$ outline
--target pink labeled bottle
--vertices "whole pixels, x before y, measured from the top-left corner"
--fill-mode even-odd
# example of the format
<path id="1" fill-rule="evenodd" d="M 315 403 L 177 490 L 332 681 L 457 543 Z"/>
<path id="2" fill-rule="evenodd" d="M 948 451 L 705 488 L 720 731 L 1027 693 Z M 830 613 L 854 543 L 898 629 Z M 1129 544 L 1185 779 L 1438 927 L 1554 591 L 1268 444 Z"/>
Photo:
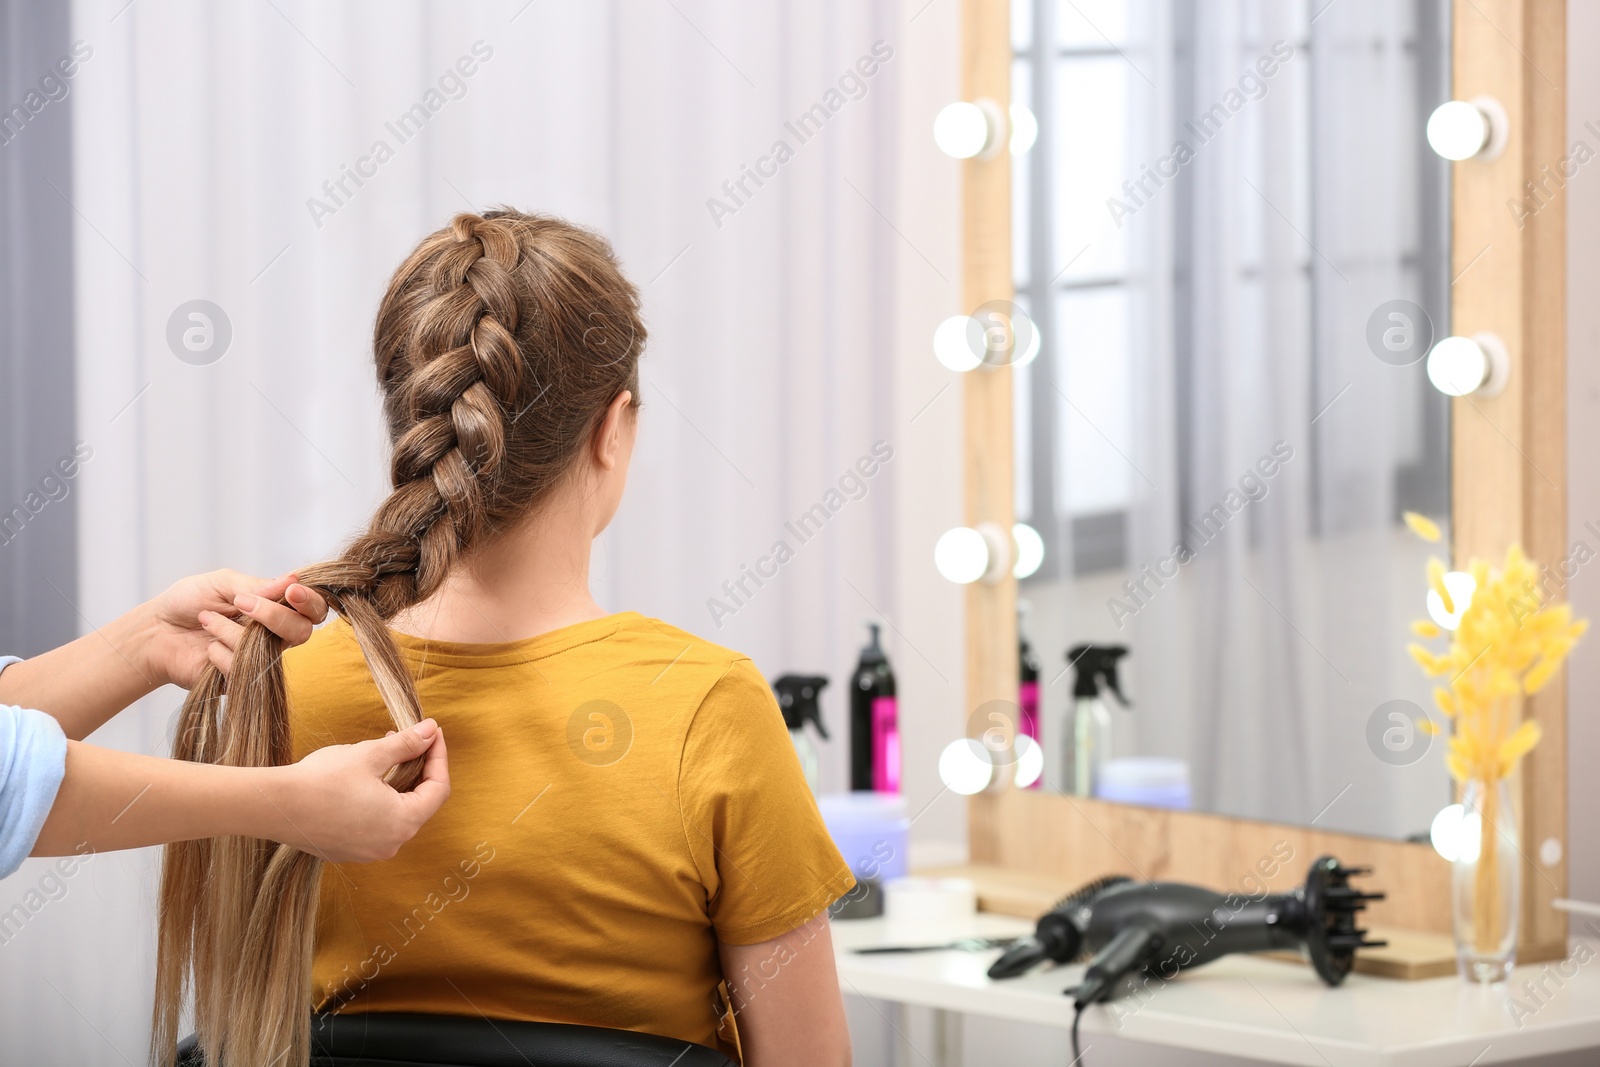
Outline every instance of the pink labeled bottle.
<path id="1" fill-rule="evenodd" d="M 900 792 L 901 756 L 895 678 L 880 643 L 880 626 L 869 621 L 870 642 L 862 651 L 850 688 L 851 722 L 851 789 L 890 793 Z"/>
<path id="2" fill-rule="evenodd" d="M 1027 639 L 1023 625 L 1026 620 L 1029 604 L 1022 600 L 1019 604 L 1019 705 L 1020 711 L 1017 729 L 1019 734 L 1027 736 L 1037 745 L 1040 741 L 1040 710 L 1039 663 Z M 1028 788 L 1040 788 L 1042 773 L 1032 781 Z"/>

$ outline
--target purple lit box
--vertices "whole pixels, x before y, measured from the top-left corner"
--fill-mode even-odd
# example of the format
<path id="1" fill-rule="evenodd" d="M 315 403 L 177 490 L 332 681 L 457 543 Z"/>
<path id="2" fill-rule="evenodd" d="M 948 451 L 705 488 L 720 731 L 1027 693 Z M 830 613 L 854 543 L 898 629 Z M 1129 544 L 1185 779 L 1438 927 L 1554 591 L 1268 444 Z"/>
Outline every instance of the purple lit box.
<path id="1" fill-rule="evenodd" d="M 859 791 L 850 793 L 828 794 L 818 797 L 819 808 L 831 836 L 852 871 L 859 880 L 881 882 L 907 874 L 907 847 L 909 822 L 904 796 L 895 794 Z"/>
<path id="2" fill-rule="evenodd" d="M 1143 806 L 1187 810 L 1191 809 L 1191 794 L 1187 761 L 1176 759 L 1139 757 L 1107 760 L 1101 770 L 1095 796 L 1101 799 Z"/>

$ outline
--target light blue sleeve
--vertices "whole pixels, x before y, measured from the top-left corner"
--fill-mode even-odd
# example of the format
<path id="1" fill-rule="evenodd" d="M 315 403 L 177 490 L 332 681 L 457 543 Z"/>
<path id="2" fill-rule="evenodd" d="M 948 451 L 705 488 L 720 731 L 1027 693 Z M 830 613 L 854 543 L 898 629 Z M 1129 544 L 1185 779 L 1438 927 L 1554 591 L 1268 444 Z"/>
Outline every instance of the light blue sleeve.
<path id="1" fill-rule="evenodd" d="M 0 704 L 0 879 L 13 873 L 31 851 L 53 805 L 64 775 L 67 746 L 65 735 L 55 719 L 44 712 Z M 0 657 L 0 670 L 19 660 L 15 657 Z"/>

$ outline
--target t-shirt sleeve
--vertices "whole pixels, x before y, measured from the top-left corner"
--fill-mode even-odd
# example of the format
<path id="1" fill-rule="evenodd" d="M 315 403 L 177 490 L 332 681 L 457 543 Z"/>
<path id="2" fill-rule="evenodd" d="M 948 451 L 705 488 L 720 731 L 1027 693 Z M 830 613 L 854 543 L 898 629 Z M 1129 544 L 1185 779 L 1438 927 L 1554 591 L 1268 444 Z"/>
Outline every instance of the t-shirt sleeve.
<path id="1" fill-rule="evenodd" d="M 49 814 L 64 776 L 67 744 L 64 733 L 57 720 L 44 712 L 0 704 L 0 878 L 11 875 L 29 854 Z"/>
<path id="2" fill-rule="evenodd" d="M 689 847 L 707 891 L 708 911 L 719 940 L 730 945 L 758 944 L 791 931 L 821 913 L 855 883 L 848 867 L 829 836 L 808 786 L 772 691 L 750 660 L 738 660 L 707 693 L 689 726 L 680 773 L 680 793 Z"/>

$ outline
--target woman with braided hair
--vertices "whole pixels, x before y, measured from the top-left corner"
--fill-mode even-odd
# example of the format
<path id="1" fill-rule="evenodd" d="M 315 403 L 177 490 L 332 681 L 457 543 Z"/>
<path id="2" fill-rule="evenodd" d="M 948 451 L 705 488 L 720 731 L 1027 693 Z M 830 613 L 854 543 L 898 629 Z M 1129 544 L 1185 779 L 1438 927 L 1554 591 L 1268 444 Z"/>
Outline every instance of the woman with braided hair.
<path id="1" fill-rule="evenodd" d="M 557 219 L 502 210 L 459 216 L 423 241 L 395 272 L 374 324 L 375 359 L 392 446 L 392 494 L 338 560 L 297 571 L 340 617 L 285 655 L 269 630 L 247 624 L 229 678 L 211 670 L 186 702 L 176 755 L 209 763 L 281 765 L 318 748 L 433 718 L 450 734 L 453 796 L 398 857 L 358 869 L 325 864 L 302 852 L 240 837 L 170 846 L 164 866 L 155 1043 L 158 1062 L 170 1063 L 183 999 L 192 990 L 197 1040 L 210 1063 L 239 1067 L 306 1062 L 309 1012 L 412 1012 L 586 1024 L 656 1033 L 714 1047 L 755 1067 L 848 1063 L 849 1045 L 827 926 L 827 909 L 854 881 L 822 825 L 768 685 L 749 659 L 635 612 L 606 613 L 588 591 L 591 546 L 618 509 L 637 432 L 638 364 L 645 337 L 636 294 L 601 237 Z M 407 765 L 393 779 L 404 789 L 418 772 Z"/>

